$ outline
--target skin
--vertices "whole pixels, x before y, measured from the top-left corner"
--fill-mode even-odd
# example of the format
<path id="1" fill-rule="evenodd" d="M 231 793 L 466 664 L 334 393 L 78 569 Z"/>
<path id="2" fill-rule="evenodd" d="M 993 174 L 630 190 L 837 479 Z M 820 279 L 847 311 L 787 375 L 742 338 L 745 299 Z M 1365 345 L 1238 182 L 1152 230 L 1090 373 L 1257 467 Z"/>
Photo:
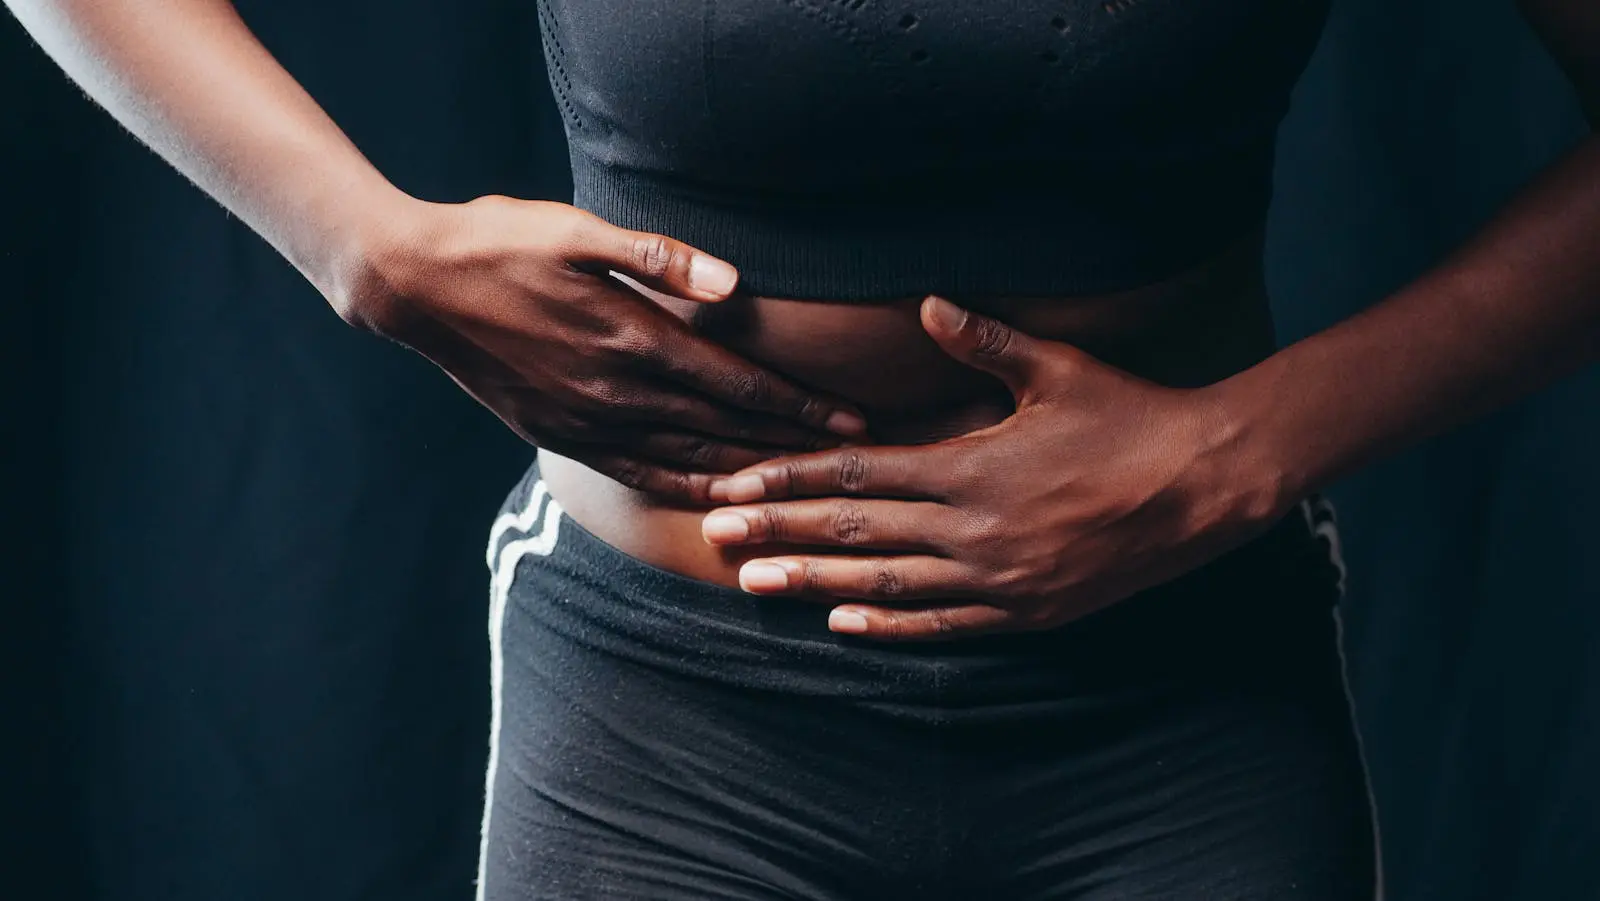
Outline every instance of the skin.
<path id="1" fill-rule="evenodd" d="M 568 205 L 489 196 L 464 204 L 430 204 L 409 197 L 383 178 L 301 87 L 278 65 L 225 0 L 6 0 L 21 24 L 78 84 L 130 131 L 270 242 L 318 288 L 346 323 L 406 345 L 427 357 L 525 439 L 582 461 L 619 482 L 683 502 L 705 502 L 708 478 L 781 453 L 835 445 L 865 428 L 852 404 L 808 390 L 697 335 L 638 291 L 645 286 L 690 305 L 723 303 L 738 283 L 733 266 L 666 236 L 623 230 Z"/>
<path id="2" fill-rule="evenodd" d="M 695 329 L 776 370 L 858 402 L 871 424 L 871 440 L 884 445 L 916 445 L 946 440 L 997 425 L 1013 413 L 1016 403 L 1002 381 L 947 354 L 925 331 L 918 316 L 922 298 L 844 305 L 768 297 L 739 298 L 713 307 L 699 305 L 692 311 L 663 297 L 663 304 L 682 313 Z M 1163 282 L 1107 296 L 1060 299 L 962 297 L 963 303 L 980 308 L 1025 332 L 1069 343 L 1099 359 L 1157 384 L 1178 387 L 1212 384 L 1266 358 L 1276 347 L 1261 270 L 1261 237 L 1256 234 L 1197 270 Z M 740 564 L 753 557 L 806 551 L 778 543 L 712 546 L 701 537 L 703 512 L 627 488 L 575 461 L 546 450 L 540 453 L 541 478 L 571 519 L 629 555 L 674 572 L 721 585 L 739 586 Z"/>
<path id="3" fill-rule="evenodd" d="M 992 428 L 925 446 L 857 448 L 775 461 L 712 484 L 712 495 L 734 504 L 705 516 L 702 533 L 708 543 L 756 549 L 739 574 L 749 592 L 870 600 L 833 607 L 831 628 L 876 639 L 930 639 L 1058 627 L 1211 559 L 1287 513 L 1299 500 L 1360 466 L 1540 387 L 1600 356 L 1600 137 L 1591 136 L 1516 197 L 1476 238 L 1421 279 L 1374 307 L 1213 385 L 1176 391 L 1121 372 L 1064 343 L 1040 340 L 1001 322 L 928 299 L 921 311 L 924 329 L 952 357 L 1003 380 L 1017 400 L 1017 413 Z M 1520 8 L 1571 79 L 1593 124 L 1600 119 L 1600 5 L 1585 0 L 1526 0 Z M 774 540 L 825 548 L 830 552 L 762 556 L 758 547 Z"/>
<path id="4" fill-rule="evenodd" d="M 1397 296 L 1336 327 L 1274 354 L 1257 264 L 1208 277 L 1205 268 L 1126 295 L 1092 298 L 957 298 L 970 316 L 915 298 L 851 307 L 740 295 L 732 267 L 666 236 L 623 231 L 565 205 L 487 198 L 456 206 L 412 199 L 384 179 L 257 41 L 225 0 L 5 0 L 20 21 L 72 78 L 137 136 L 269 241 L 317 287 L 344 321 L 420 351 L 540 450 L 550 491 L 579 523 L 641 560 L 760 593 L 804 593 L 834 607 L 832 626 L 874 639 L 920 639 L 1056 627 L 1197 565 L 1258 532 L 1311 492 L 1370 460 L 1523 394 L 1594 358 L 1600 330 L 1600 144 L 1589 140 L 1522 194 L 1469 245 Z M 1581 0 L 1526 0 L 1525 11 L 1593 111 L 1600 110 L 1600 6 Z"/>

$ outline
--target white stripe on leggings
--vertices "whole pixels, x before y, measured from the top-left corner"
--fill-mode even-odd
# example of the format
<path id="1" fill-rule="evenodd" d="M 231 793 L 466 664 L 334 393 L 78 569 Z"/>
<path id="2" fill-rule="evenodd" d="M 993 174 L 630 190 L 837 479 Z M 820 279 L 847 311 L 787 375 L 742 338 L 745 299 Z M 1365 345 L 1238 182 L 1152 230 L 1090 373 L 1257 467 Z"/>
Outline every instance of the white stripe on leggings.
<path id="1" fill-rule="evenodd" d="M 502 537 L 513 530 L 526 534 L 539 516 L 548 491 L 541 479 L 532 486 L 523 511 L 499 515 L 492 527 L 485 558 L 492 575 L 488 627 L 491 656 L 491 686 L 492 700 L 489 749 L 476 890 L 476 901 L 484 901 L 488 843 L 494 784 L 497 770 L 502 708 L 503 658 L 502 635 L 507 599 L 518 563 L 525 555 L 546 556 L 556 548 L 562 508 L 552 497 L 544 507 L 540 533 L 508 542 L 496 551 Z M 1345 594 L 1347 573 L 1332 503 L 1321 497 L 1315 503 L 1303 502 L 1299 508 L 1313 532 L 1328 541 L 1330 560 L 1338 571 L 1340 596 Z M 1366 790 L 1373 821 L 1376 859 L 1375 901 L 1384 901 L 1383 865 L 1378 832 L 1376 801 L 1368 775 Z M 1334 613 L 1337 626 L 1341 663 L 1344 659 L 1344 624 L 1337 608 Z M 1345 693 L 1351 716 L 1355 717 L 1354 700 L 1349 689 L 1347 664 L 1344 668 Z M 1358 746 L 1366 775 L 1365 748 L 1358 731 Z"/>
<path id="2" fill-rule="evenodd" d="M 1349 715 L 1356 735 L 1373 835 L 1375 882 L 1373 889 L 1373 901 L 1384 901 L 1385 891 L 1384 869 L 1377 801 L 1372 784 L 1365 741 L 1360 731 L 1355 699 L 1351 689 L 1349 661 L 1346 652 L 1346 634 L 1342 605 L 1348 589 L 1348 571 L 1343 552 L 1337 521 L 1337 512 L 1331 501 L 1324 497 L 1318 496 L 1300 503 L 1300 510 L 1308 527 L 1315 536 L 1326 541 L 1330 563 L 1335 567 L 1338 577 L 1338 593 L 1341 603 L 1333 612 L 1337 633 L 1337 646 L 1341 669 L 1342 685 Z"/>
<path id="3" fill-rule="evenodd" d="M 541 479 L 533 485 L 524 509 L 516 514 L 508 513 L 498 517 L 492 528 L 486 558 L 490 570 L 491 584 L 488 630 L 491 656 L 491 719 L 484 805 L 476 886 L 476 901 L 484 900 L 490 822 L 497 767 L 502 714 L 503 656 L 502 633 L 508 594 L 519 562 L 527 555 L 546 556 L 556 548 L 562 509 L 552 497 L 543 506 L 543 518 L 540 533 L 507 542 L 503 547 L 497 547 L 502 537 L 513 529 L 526 535 L 540 512 L 541 504 L 549 494 Z"/>
<path id="4" fill-rule="evenodd" d="M 1327 542 L 1330 561 L 1337 571 L 1339 596 L 1343 598 L 1347 591 L 1348 574 L 1337 524 L 1337 513 L 1331 501 L 1321 495 L 1301 502 L 1299 508 L 1307 526 L 1315 536 L 1323 539 Z"/>

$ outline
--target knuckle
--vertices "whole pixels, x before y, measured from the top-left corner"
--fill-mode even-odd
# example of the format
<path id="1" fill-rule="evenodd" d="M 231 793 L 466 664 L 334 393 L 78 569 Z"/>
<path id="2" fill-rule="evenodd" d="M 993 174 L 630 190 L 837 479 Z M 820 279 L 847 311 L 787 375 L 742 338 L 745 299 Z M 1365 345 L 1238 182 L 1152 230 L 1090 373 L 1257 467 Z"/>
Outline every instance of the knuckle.
<path id="1" fill-rule="evenodd" d="M 656 470 L 649 489 L 660 494 L 669 495 L 680 498 L 690 498 L 698 496 L 696 480 L 688 473 L 664 470 Z"/>
<path id="2" fill-rule="evenodd" d="M 750 370 L 737 373 L 731 376 L 727 386 L 730 396 L 740 403 L 751 406 L 763 406 L 770 402 L 772 394 L 772 383 L 770 377 L 760 370 Z"/>
<path id="3" fill-rule="evenodd" d="M 1014 468 L 1003 461 L 996 466 L 995 455 L 976 443 L 957 440 L 931 460 L 926 478 L 931 489 L 946 499 L 958 499 L 994 482 L 998 478 L 1006 477 Z"/>
<path id="4" fill-rule="evenodd" d="M 584 214 L 573 215 L 576 211 L 566 207 L 557 215 L 540 216 L 540 221 L 544 223 L 544 236 L 546 243 L 559 255 L 563 257 L 581 254 L 593 247 L 596 235 L 592 222 Z"/>
<path id="5" fill-rule="evenodd" d="M 644 387 L 626 394 L 627 411 L 634 421 L 653 423 L 662 428 L 674 430 L 681 428 L 693 428 L 689 421 L 695 406 L 672 394 L 662 394 Z M 710 442 L 709 435 L 683 435 L 674 441 L 675 446 L 686 449 L 694 446 L 691 442 L 697 440 Z"/>
<path id="6" fill-rule="evenodd" d="M 972 581 L 977 589 L 987 597 L 1004 599 L 1013 597 L 1018 593 L 1019 587 L 1027 576 L 1016 568 L 984 567 L 973 576 Z"/>
<path id="7" fill-rule="evenodd" d="M 644 487 L 646 479 L 646 475 L 644 467 L 636 461 L 629 459 L 616 459 L 607 468 L 607 474 L 616 481 L 629 488 L 640 489 Z"/>
<path id="8" fill-rule="evenodd" d="M 503 194 L 490 193 L 475 197 L 460 205 L 461 208 L 475 213 L 490 215 L 502 215 L 517 211 L 528 203 Z"/>
<path id="9" fill-rule="evenodd" d="M 787 520 L 777 507 L 771 506 L 760 507 L 759 520 L 763 535 L 769 540 L 782 541 L 786 539 L 788 534 Z"/>
<path id="10" fill-rule="evenodd" d="M 686 436 L 681 440 L 680 455 L 688 464 L 701 468 L 711 468 L 721 459 L 721 447 L 708 438 L 700 436 Z"/>
<path id="11" fill-rule="evenodd" d="M 949 486 L 955 488 L 970 486 L 982 481 L 988 468 L 986 464 L 976 453 L 953 453 L 941 468 L 946 475 Z"/>
<path id="12" fill-rule="evenodd" d="M 974 348 L 977 353 L 988 356 L 998 356 L 1004 354 L 1013 339 L 1013 330 L 1001 322 L 988 317 L 975 317 L 977 321 L 973 338 Z"/>
<path id="13" fill-rule="evenodd" d="M 907 587 L 903 578 L 891 567 L 885 564 L 880 563 L 873 566 L 871 573 L 871 582 L 870 591 L 873 597 L 880 599 L 891 600 L 902 596 L 906 591 Z"/>
<path id="14" fill-rule="evenodd" d="M 611 379 L 592 379 L 577 386 L 577 407 L 585 411 L 596 412 L 636 406 L 639 399 L 633 390 Z"/>
<path id="15" fill-rule="evenodd" d="M 1094 358 L 1080 348 L 1067 344 L 1053 345 L 1048 358 L 1049 364 L 1053 371 L 1063 374 L 1076 374 L 1084 371 L 1095 364 Z"/>
<path id="16" fill-rule="evenodd" d="M 771 472 L 771 479 L 767 483 L 768 492 L 777 496 L 793 496 L 797 488 L 805 485 L 806 468 L 804 464 L 796 461 L 786 461 Z"/>
<path id="17" fill-rule="evenodd" d="M 796 413 L 801 421 L 813 425 L 820 425 L 825 422 L 828 414 L 828 408 L 820 401 L 811 397 L 802 397 L 795 403 Z"/>
<path id="18" fill-rule="evenodd" d="M 528 237 L 530 247 L 538 252 L 550 262 L 561 264 L 555 269 L 571 274 L 591 274 L 597 267 L 601 259 L 607 259 L 612 255 L 608 250 L 616 244 L 605 230 L 612 227 L 597 218 L 565 205 L 552 205 L 529 220 L 534 226 Z"/>
<path id="19" fill-rule="evenodd" d="M 645 464 L 639 464 L 634 476 L 634 482 L 628 486 L 639 491 L 651 494 L 676 498 L 690 498 L 694 496 L 695 482 L 689 474 Z"/>
<path id="20" fill-rule="evenodd" d="M 855 452 L 849 452 L 840 456 L 835 473 L 838 489 L 852 492 L 864 490 L 868 481 L 869 465 L 862 454 Z"/>
<path id="21" fill-rule="evenodd" d="M 634 271 L 639 275 L 652 278 L 664 277 L 671 270 L 676 254 L 675 244 L 662 235 L 638 235 L 632 242 L 629 252 L 629 262 Z"/>
<path id="22" fill-rule="evenodd" d="M 844 545 L 858 545 L 866 543 L 868 539 L 868 527 L 866 513 L 860 505 L 851 503 L 844 503 L 836 506 L 829 523 L 829 535 L 838 543 Z"/>
<path id="23" fill-rule="evenodd" d="M 802 560 L 799 564 L 800 576 L 800 584 L 805 591 L 814 593 L 828 591 L 829 585 L 822 568 L 814 565 L 810 562 Z"/>
<path id="24" fill-rule="evenodd" d="M 657 345 L 656 335 L 648 328 L 636 322 L 625 321 L 613 323 L 597 341 L 598 349 L 611 357 L 622 357 L 630 359 L 644 358 L 652 359 Z"/>
<path id="25" fill-rule="evenodd" d="M 966 545 L 974 548 L 988 550 L 1005 543 L 1005 522 L 1003 518 L 990 513 L 970 513 L 965 516 L 965 522 L 960 530 Z"/>
<path id="26" fill-rule="evenodd" d="M 930 629 L 936 636 L 947 637 L 953 635 L 959 631 L 959 626 L 949 611 L 941 609 L 932 609 L 928 614 Z"/>

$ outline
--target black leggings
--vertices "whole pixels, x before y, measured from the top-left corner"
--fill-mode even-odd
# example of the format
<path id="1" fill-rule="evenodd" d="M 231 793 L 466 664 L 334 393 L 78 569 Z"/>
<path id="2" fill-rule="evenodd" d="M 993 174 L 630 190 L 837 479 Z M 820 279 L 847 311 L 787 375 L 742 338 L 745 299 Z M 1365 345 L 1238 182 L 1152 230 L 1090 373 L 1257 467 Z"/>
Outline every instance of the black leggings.
<path id="1" fill-rule="evenodd" d="M 827 632 L 825 604 L 756 597 L 654 568 L 609 546 L 564 516 L 532 470 L 508 500 L 491 539 L 494 724 L 479 889 L 488 901 L 599 899 L 610 901 L 880 901 L 884 899 L 1160 901 L 1367 901 L 1374 896 L 1374 846 L 1369 799 L 1344 688 L 1332 609 L 1338 577 L 1307 522 L 1293 516 L 1266 537 L 1191 575 L 1056 632 L 890 647 Z"/>

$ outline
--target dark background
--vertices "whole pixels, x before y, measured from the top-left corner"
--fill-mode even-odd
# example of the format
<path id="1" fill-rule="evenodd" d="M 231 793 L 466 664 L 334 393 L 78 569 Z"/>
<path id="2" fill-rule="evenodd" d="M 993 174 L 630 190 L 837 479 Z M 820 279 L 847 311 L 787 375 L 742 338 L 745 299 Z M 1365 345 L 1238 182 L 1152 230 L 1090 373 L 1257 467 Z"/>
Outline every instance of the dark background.
<path id="1" fill-rule="evenodd" d="M 268 247 L 130 139 L 62 79 L 8 17 L 0 17 L 3 348 L 6 441 L 4 683 L 6 896 L 137 901 L 444 901 L 471 898 L 488 716 L 484 539 L 494 509 L 532 453 L 420 358 L 350 331 Z M 1594 368 L 1515 407 L 1376 467 L 1337 489 L 1353 585 L 1346 611 L 1352 675 L 1381 812 L 1390 901 L 1592 901 L 1600 897 L 1600 574 L 1588 553 L 1600 504 L 1600 372 Z M 1505 0 L 1341 0 L 1284 131 L 1269 267 L 1286 340 L 1372 304 L 1437 259 L 1582 132 L 1574 99 Z M 243 15 L 386 174 L 415 195 L 455 201 L 490 192 L 561 199 L 567 187 L 559 123 L 548 107 L 531 0 L 249 1 Z"/>

